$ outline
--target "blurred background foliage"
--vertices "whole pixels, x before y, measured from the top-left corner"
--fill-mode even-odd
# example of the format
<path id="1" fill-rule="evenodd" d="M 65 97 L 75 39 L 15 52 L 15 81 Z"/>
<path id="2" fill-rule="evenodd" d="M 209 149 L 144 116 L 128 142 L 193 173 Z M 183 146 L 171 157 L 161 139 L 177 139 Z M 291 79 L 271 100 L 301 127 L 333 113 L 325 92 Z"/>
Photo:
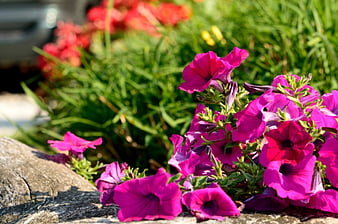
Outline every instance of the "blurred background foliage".
<path id="1" fill-rule="evenodd" d="M 54 79 L 47 79 L 40 84 L 43 94 L 37 94 L 23 85 L 27 93 L 33 96 L 41 107 L 47 112 L 50 119 L 28 131 L 23 131 L 19 139 L 28 144 L 52 152 L 46 142 L 50 139 L 61 139 L 65 132 L 69 131 L 88 140 L 103 136 L 104 144 L 99 149 L 86 151 L 88 160 L 108 163 L 118 160 L 143 169 L 155 170 L 161 166 L 166 167 L 173 148 L 168 138 L 173 134 L 184 134 L 189 125 L 197 103 L 191 95 L 177 89 L 182 80 L 182 71 L 185 65 L 191 62 L 197 53 L 212 51 L 223 57 L 235 47 L 247 49 L 250 55 L 242 65 L 234 71 L 232 78 L 240 83 L 246 82 L 266 85 L 270 83 L 274 76 L 281 74 L 296 74 L 301 75 L 312 73 L 314 87 L 323 93 L 337 88 L 337 14 L 338 4 L 336 0 L 211 0 L 200 1 L 178 0 L 169 2 L 187 6 L 191 11 L 190 19 L 173 26 L 163 26 L 157 27 L 161 35 L 154 36 L 142 31 L 128 32 L 121 31 L 107 35 L 107 32 L 98 32 L 93 35 L 89 49 L 81 50 L 81 66 L 72 66 L 54 59 L 58 63 L 52 68 L 63 75 Z M 36 50 L 47 58 L 51 56 L 40 50 Z"/>

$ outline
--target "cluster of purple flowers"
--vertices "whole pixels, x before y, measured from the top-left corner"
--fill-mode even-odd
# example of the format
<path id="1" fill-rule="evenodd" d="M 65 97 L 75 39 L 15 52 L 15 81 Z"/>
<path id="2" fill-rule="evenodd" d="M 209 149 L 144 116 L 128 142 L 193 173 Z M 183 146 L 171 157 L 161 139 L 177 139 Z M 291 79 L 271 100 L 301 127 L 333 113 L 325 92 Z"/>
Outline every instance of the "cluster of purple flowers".
<path id="1" fill-rule="evenodd" d="M 293 75 L 277 75 L 269 86 L 259 86 L 245 83 L 241 86 L 231 78 L 232 71 L 242 63 L 249 55 L 247 51 L 235 47 L 226 57 L 218 57 L 214 52 L 200 53 L 183 71 L 184 82 L 178 88 L 190 94 L 199 93 L 198 98 L 205 104 L 198 104 L 189 129 L 184 136 L 172 135 L 170 139 L 174 147 L 173 155 L 167 163 L 178 170 L 176 175 L 169 174 L 162 167 L 155 175 L 130 178 L 128 164 L 115 162 L 106 166 L 106 170 L 96 182 L 97 187 L 101 194 L 101 204 L 106 205 L 117 204 L 120 208 L 118 215 L 119 221 L 129 221 L 163 219 L 173 219 L 185 209 L 189 210 L 199 220 L 213 219 L 222 220 L 227 216 L 238 216 L 243 208 L 259 211 L 270 211 L 279 212 L 291 206 L 299 206 L 338 214 L 338 131 L 338 90 L 322 95 L 308 84 L 312 78 Z M 238 199 L 241 203 L 235 203 Z"/>

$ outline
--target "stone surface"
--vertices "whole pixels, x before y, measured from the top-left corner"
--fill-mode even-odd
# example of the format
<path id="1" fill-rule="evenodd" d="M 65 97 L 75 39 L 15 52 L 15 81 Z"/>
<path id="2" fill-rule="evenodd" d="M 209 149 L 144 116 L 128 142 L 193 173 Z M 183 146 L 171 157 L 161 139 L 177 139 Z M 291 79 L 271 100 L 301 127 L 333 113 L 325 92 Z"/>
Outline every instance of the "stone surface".
<path id="1" fill-rule="evenodd" d="M 110 214 L 116 214 L 116 208 L 112 207 L 100 209 L 99 202 L 99 192 L 97 192 L 95 187 L 64 165 L 56 163 L 47 159 L 47 155 L 9 138 L 0 138 L 0 223 L 54 223 L 72 220 L 106 216 Z"/>
<path id="2" fill-rule="evenodd" d="M 120 223 L 116 217 L 118 209 L 114 206 L 106 207 L 102 208 L 99 203 L 99 194 L 93 186 L 81 177 L 76 174 L 64 165 L 53 162 L 49 160 L 47 155 L 12 139 L 8 138 L 0 138 L 0 223 L 17 223 L 21 224 L 32 223 L 54 223 L 71 224 L 94 223 Z M 243 213 L 237 218 L 227 218 L 222 222 L 211 220 L 203 222 L 207 224 L 218 223 L 227 223 L 231 224 L 252 223 L 271 224 L 269 223 L 284 224 L 294 224 L 298 223 L 307 224 L 338 224 L 338 220 L 332 217 L 318 218 L 310 218 L 316 215 L 308 211 L 307 213 L 302 213 L 302 217 L 298 218 L 296 215 L 274 214 Z M 153 221 L 131 222 L 140 224 L 153 223 L 164 224 L 181 223 L 187 224 L 196 223 L 196 218 L 188 216 L 185 217 L 181 216 L 173 220 L 161 220 Z"/>

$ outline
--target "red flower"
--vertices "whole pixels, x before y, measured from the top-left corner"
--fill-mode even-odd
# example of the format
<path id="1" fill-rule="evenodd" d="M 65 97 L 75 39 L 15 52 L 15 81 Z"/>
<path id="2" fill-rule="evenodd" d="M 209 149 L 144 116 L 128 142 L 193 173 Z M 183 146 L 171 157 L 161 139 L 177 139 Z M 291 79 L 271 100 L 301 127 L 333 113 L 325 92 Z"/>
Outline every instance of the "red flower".
<path id="1" fill-rule="evenodd" d="M 157 30 L 156 26 L 159 25 L 159 21 L 157 19 L 154 15 L 156 8 L 153 4 L 145 3 L 138 3 L 140 4 L 135 4 L 134 7 L 127 11 L 124 20 L 124 22 L 127 28 L 134 30 L 145 31 L 151 35 L 155 36 L 159 36 L 160 35 L 158 31 Z"/>
<path id="2" fill-rule="evenodd" d="M 94 30 L 102 30 L 102 31 L 106 29 L 106 25 L 107 9 L 105 6 L 97 6 L 90 9 L 87 14 L 87 18 L 89 22 L 89 26 L 90 24 Z M 110 19 L 110 25 L 109 30 L 110 28 L 110 33 L 115 33 L 118 28 L 123 28 L 122 22 L 124 14 L 118 10 L 114 8 L 111 10 Z"/>
<path id="3" fill-rule="evenodd" d="M 271 130 L 265 134 L 265 138 L 266 138 L 268 142 L 262 150 L 267 150 L 267 159 L 270 161 L 276 161 L 281 160 L 285 162 L 293 163 L 293 164 L 297 163 L 303 159 L 305 155 L 307 155 L 313 152 L 314 146 L 311 142 L 312 138 L 297 121 L 285 121 L 276 129 Z"/>
<path id="4" fill-rule="evenodd" d="M 177 5 L 167 2 L 169 3 L 164 3 L 160 4 L 155 12 L 156 17 L 162 24 L 167 25 L 175 26 L 176 25 L 180 22 L 189 19 L 191 15 L 191 11 L 187 6 L 183 5 Z"/>

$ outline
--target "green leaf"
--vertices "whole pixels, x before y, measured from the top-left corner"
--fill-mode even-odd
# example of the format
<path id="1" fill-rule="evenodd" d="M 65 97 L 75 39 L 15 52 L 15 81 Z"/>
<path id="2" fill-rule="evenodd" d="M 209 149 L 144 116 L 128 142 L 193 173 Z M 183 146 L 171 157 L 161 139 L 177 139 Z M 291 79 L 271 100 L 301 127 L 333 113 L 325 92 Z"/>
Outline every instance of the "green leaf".
<path id="1" fill-rule="evenodd" d="M 47 113 L 51 113 L 51 111 L 49 107 L 44 103 L 43 103 L 37 95 L 31 90 L 30 90 L 26 84 L 22 82 L 21 85 L 25 93 L 26 94 L 32 98 L 39 107 L 43 110 L 49 112 Z"/>
<path id="2" fill-rule="evenodd" d="M 132 125 L 144 131 L 154 135 L 158 135 L 158 131 L 155 129 L 149 126 L 144 124 L 138 119 L 133 116 L 129 115 L 125 115 L 126 120 Z"/>

